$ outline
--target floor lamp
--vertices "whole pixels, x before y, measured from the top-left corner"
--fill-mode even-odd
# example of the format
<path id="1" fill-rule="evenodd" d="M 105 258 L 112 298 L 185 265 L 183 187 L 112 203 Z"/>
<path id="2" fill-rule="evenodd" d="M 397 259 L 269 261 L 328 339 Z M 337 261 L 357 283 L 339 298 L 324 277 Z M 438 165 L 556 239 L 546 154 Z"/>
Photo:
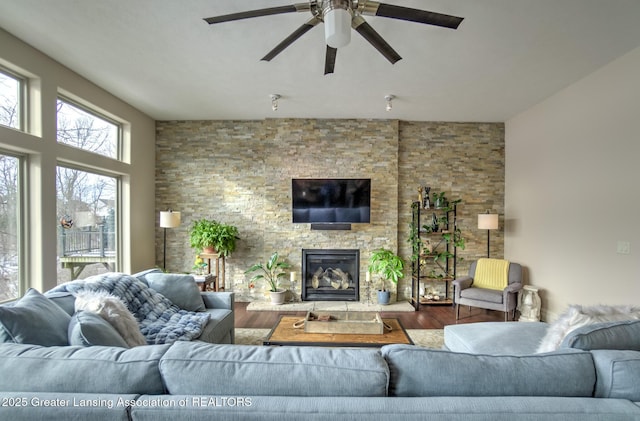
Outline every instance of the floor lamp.
<path id="1" fill-rule="evenodd" d="M 181 216 L 180 212 L 175 212 L 170 209 L 167 211 L 160 211 L 160 227 L 164 229 L 164 234 L 163 257 L 163 269 L 166 270 L 166 234 L 167 228 L 174 228 L 179 226 L 181 221 Z"/>
<path id="2" fill-rule="evenodd" d="M 487 213 L 478 215 L 478 229 L 487 229 L 487 258 L 491 257 L 490 256 L 490 230 L 498 229 L 499 215 L 497 214 L 490 214 L 487 210 Z"/>

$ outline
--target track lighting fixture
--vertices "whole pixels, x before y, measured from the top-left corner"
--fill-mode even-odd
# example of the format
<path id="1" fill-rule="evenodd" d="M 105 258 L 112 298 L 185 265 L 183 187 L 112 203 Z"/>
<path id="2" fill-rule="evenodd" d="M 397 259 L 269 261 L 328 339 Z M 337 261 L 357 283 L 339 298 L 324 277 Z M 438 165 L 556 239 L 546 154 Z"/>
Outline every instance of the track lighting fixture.
<path id="1" fill-rule="evenodd" d="M 278 110 L 278 101 L 281 97 L 281 95 L 277 94 L 272 94 L 270 95 L 272 107 L 273 112 Z"/>
<path id="2" fill-rule="evenodd" d="M 393 95 L 387 95 L 384 97 L 386 101 L 386 111 L 391 111 L 392 109 L 392 100 L 396 97 Z"/>

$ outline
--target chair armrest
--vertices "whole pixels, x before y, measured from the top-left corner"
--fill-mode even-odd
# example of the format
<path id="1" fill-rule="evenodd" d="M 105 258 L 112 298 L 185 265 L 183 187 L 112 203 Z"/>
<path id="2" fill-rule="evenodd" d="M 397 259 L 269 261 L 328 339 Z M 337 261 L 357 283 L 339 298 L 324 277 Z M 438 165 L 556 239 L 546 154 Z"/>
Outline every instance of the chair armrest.
<path id="1" fill-rule="evenodd" d="M 522 290 L 522 283 L 516 282 L 514 283 L 508 284 L 506 288 L 504 290 L 505 293 L 513 293 L 518 292 L 521 288 Z"/>
<path id="2" fill-rule="evenodd" d="M 452 281 L 453 285 L 459 289 L 460 290 L 469 288 L 472 284 L 474 279 L 469 276 L 465 276 L 456 279 Z"/>
<path id="3" fill-rule="evenodd" d="M 224 309 L 233 310 L 234 306 L 234 292 L 201 292 L 201 295 L 206 308 L 213 309 Z"/>

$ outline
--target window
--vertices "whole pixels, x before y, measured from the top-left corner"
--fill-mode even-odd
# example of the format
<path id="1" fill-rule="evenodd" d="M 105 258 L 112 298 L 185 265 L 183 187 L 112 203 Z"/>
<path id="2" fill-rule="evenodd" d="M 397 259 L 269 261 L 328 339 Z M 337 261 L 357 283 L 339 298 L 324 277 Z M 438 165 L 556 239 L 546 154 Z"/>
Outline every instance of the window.
<path id="1" fill-rule="evenodd" d="M 59 262 L 58 283 L 116 270 L 117 266 L 117 240 L 118 178 L 97 174 L 74 168 L 58 166 L 56 176 L 58 231 L 58 258 Z"/>
<path id="2" fill-rule="evenodd" d="M 58 99 L 57 106 L 57 140 L 58 142 L 112 158 L 119 159 L 119 155 L 120 135 L 121 131 L 119 125 L 107 119 L 62 99 Z"/>
<path id="3" fill-rule="evenodd" d="M 21 189 L 21 159 L 0 153 L 0 302 L 15 299 L 20 295 L 20 252 L 20 236 L 19 227 L 21 226 L 19 218 L 21 201 L 20 197 Z"/>
<path id="4" fill-rule="evenodd" d="M 22 129 L 21 111 L 22 105 L 22 97 L 21 93 L 23 84 L 21 79 L 18 78 L 0 70 L 0 124 L 6 126 L 17 129 Z"/>

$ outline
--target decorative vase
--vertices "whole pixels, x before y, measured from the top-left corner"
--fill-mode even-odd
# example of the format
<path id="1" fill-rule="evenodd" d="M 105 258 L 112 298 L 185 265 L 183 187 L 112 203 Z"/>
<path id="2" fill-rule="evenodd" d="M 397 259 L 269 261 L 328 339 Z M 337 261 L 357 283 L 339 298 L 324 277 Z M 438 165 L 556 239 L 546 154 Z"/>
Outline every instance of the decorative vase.
<path id="1" fill-rule="evenodd" d="M 391 292 L 388 290 L 378 290 L 377 293 L 378 300 L 378 304 L 382 305 L 386 305 L 389 304 L 390 300 L 390 296 Z"/>
<path id="2" fill-rule="evenodd" d="M 271 304 L 275 305 L 281 305 L 284 303 L 285 299 L 286 291 L 284 290 L 280 290 L 276 291 L 270 291 Z"/>

